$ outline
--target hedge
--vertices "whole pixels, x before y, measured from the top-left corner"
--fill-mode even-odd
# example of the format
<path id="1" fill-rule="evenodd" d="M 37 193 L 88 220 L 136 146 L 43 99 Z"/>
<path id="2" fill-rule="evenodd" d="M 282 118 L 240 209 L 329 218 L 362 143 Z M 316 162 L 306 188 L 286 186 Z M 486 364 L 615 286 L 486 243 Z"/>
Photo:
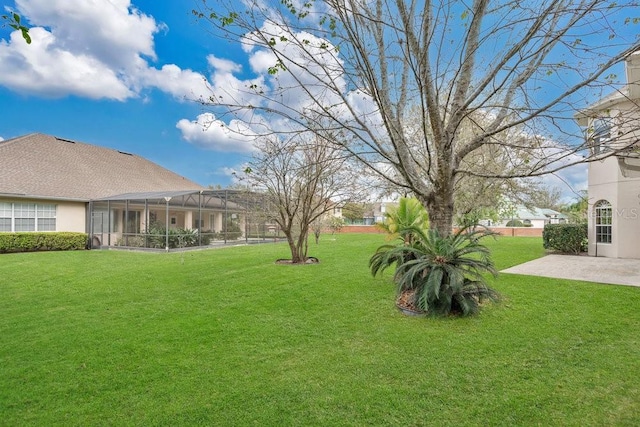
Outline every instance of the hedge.
<path id="1" fill-rule="evenodd" d="M 215 233 L 207 231 L 203 231 L 201 236 L 198 230 L 177 228 L 169 230 L 167 240 L 167 231 L 164 227 L 154 226 L 148 233 L 144 233 L 133 236 L 123 237 L 116 242 L 116 246 L 159 248 L 164 249 L 168 243 L 168 248 L 179 248 L 209 245 L 212 237 Z"/>
<path id="2" fill-rule="evenodd" d="M 545 249 L 551 249 L 567 253 L 573 253 L 578 254 L 587 250 L 588 234 L 587 224 L 548 224 L 544 226 L 543 235 L 543 245 Z"/>
<path id="3" fill-rule="evenodd" d="M 68 232 L 19 232 L 15 233 L 0 233 L 0 253 L 30 252 L 37 251 L 76 250 L 86 249 L 88 235 L 84 233 Z"/>

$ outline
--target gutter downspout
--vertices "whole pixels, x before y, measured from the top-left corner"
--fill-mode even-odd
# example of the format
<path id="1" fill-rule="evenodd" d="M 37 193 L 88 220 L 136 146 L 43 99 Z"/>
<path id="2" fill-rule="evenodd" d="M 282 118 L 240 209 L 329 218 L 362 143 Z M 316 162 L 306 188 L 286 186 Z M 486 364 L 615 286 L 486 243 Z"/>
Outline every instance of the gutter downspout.
<path id="1" fill-rule="evenodd" d="M 108 226 L 108 246 L 111 246 L 111 229 L 112 231 L 111 216 L 112 218 L 111 211 L 110 200 L 108 200 L 107 202 L 107 206 Z"/>
<path id="2" fill-rule="evenodd" d="M 88 246 L 87 244 L 88 249 L 93 249 L 93 228 L 94 230 L 93 223 L 93 203 L 91 200 L 89 203 L 89 229 L 87 230 L 88 238 Z"/>

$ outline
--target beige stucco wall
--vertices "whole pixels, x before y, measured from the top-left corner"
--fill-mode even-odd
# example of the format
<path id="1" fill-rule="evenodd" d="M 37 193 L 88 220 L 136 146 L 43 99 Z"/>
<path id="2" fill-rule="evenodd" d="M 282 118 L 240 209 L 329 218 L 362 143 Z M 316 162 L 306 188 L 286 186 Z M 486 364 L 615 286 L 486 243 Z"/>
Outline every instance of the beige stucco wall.
<path id="1" fill-rule="evenodd" d="M 588 220 L 588 253 L 592 256 L 618 257 L 617 245 L 618 239 L 618 219 L 614 214 L 612 220 L 612 244 L 596 243 L 595 234 L 595 214 L 594 207 L 596 203 L 602 200 L 608 201 L 612 206 L 612 211 L 615 213 L 618 206 L 617 201 L 617 183 L 618 175 L 617 160 L 614 158 L 608 158 L 600 161 L 589 163 L 589 180 L 588 195 L 589 199 Z"/>
<path id="2" fill-rule="evenodd" d="M 617 157 L 610 157 L 603 160 L 591 163 L 589 167 L 589 214 L 588 218 L 589 248 L 589 254 L 593 255 L 620 258 L 640 258 L 640 177 L 626 177 L 622 174 Z M 594 205 L 601 200 L 607 200 L 612 206 L 612 244 L 595 243 L 595 220 Z"/>
<path id="3" fill-rule="evenodd" d="M 622 158 L 612 156 L 589 164 L 589 185 L 588 189 L 589 201 L 588 229 L 589 237 L 589 254 L 592 255 L 621 258 L 640 258 L 640 158 Z M 640 114 L 636 104 L 626 99 L 621 99 L 605 105 L 606 109 L 599 111 L 591 111 L 588 118 L 582 118 L 582 125 L 593 126 L 593 117 L 612 117 L 611 139 L 607 144 L 615 148 L 623 148 L 637 142 L 640 138 L 638 126 L 640 122 Z M 595 220 L 594 205 L 601 200 L 606 200 L 612 204 L 612 244 L 595 243 Z M 631 89 L 638 89 L 632 83 Z"/>
<path id="4" fill-rule="evenodd" d="M 618 184 L 618 209 L 614 211 L 614 217 L 617 217 L 618 223 L 618 237 L 619 241 L 618 250 L 618 257 L 623 258 L 640 258 L 640 178 L 626 178 Z"/>
<path id="5" fill-rule="evenodd" d="M 52 200 L 42 199 L 26 199 L 4 198 L 0 198 L 0 202 L 19 203 L 52 204 L 56 205 L 56 231 L 79 232 L 86 233 L 86 203 L 82 202 L 72 202 Z"/>
<path id="6" fill-rule="evenodd" d="M 56 227 L 58 232 L 59 231 L 86 232 L 86 204 L 79 202 L 57 202 L 57 212 Z"/>
<path id="7" fill-rule="evenodd" d="M 579 125 L 586 129 L 587 139 L 595 129 L 594 120 L 607 118 L 610 125 L 609 139 L 600 146 L 592 147 L 592 154 L 606 155 L 606 146 L 620 149 L 637 148 L 633 151 L 589 163 L 589 213 L 588 217 L 589 237 L 589 254 L 593 255 L 624 258 L 640 258 L 640 154 L 637 150 L 640 146 L 640 111 L 638 107 L 640 99 L 640 50 L 628 58 L 625 65 L 627 84 L 620 92 L 611 94 L 579 113 L 575 117 Z M 612 244 L 595 243 L 595 222 L 594 205 L 601 200 L 607 200 L 612 206 Z"/>
<path id="8" fill-rule="evenodd" d="M 221 213 L 215 213 L 214 220 L 214 222 L 210 224 L 210 229 L 215 231 L 218 232 L 222 231 L 223 225 L 223 214 Z"/>

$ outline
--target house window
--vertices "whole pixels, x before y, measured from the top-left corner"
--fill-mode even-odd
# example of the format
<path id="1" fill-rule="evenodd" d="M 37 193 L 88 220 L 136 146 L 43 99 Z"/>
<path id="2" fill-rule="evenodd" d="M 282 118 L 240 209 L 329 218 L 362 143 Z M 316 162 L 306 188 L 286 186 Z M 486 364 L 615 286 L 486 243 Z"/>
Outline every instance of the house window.
<path id="1" fill-rule="evenodd" d="M 0 202 L 0 232 L 12 232 L 12 203 Z"/>
<path id="2" fill-rule="evenodd" d="M 20 203 L 16 203 L 0 202 L 0 232 L 22 232 L 45 231 L 56 231 L 56 205 L 50 204 Z"/>
<path id="3" fill-rule="evenodd" d="M 608 148 L 608 144 L 611 138 L 611 129 L 612 127 L 610 118 L 599 118 L 594 120 L 593 125 L 592 143 L 593 149 L 594 154 L 598 154 L 607 150 Z"/>
<path id="4" fill-rule="evenodd" d="M 612 243 L 612 208 L 610 203 L 604 199 L 595 204 L 595 216 L 596 238 L 597 243 Z"/>
<path id="5" fill-rule="evenodd" d="M 38 231 L 56 231 L 56 205 L 46 205 L 38 204 L 36 206 L 37 228 Z"/>
<path id="6" fill-rule="evenodd" d="M 36 231 L 36 205 L 27 203 L 14 203 L 14 231 L 21 232 Z"/>

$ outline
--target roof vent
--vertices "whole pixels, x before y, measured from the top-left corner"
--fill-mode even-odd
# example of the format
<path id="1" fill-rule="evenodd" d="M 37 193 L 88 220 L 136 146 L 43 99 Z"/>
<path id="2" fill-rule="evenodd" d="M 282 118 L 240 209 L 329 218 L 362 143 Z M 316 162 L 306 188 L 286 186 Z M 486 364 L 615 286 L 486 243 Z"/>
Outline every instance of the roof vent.
<path id="1" fill-rule="evenodd" d="M 62 138 L 58 137 L 55 137 L 56 140 L 69 143 L 73 143 L 75 144 L 76 142 L 72 140 Z"/>

